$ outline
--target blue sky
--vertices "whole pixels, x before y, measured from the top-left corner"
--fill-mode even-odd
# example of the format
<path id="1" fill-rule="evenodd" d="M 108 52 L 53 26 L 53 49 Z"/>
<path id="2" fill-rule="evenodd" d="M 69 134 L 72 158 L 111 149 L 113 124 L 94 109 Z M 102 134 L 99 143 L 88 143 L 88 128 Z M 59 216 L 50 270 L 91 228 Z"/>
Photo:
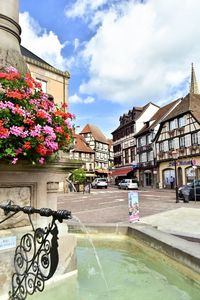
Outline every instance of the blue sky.
<path id="1" fill-rule="evenodd" d="M 159 105 L 163 105 L 187 93 L 189 86 L 191 63 L 194 62 L 197 78 L 199 78 L 200 64 L 200 29 L 199 22 L 200 0 L 148 0 L 144 1 L 132 0 L 20 0 L 20 24 L 22 28 L 22 45 L 30 50 L 54 66 L 63 70 L 68 70 L 72 76 L 69 82 L 69 110 L 76 115 L 76 125 L 82 129 L 86 123 L 91 123 L 99 127 L 107 137 L 111 137 L 110 133 L 119 125 L 119 117 L 134 106 L 141 106 L 151 101 Z"/>

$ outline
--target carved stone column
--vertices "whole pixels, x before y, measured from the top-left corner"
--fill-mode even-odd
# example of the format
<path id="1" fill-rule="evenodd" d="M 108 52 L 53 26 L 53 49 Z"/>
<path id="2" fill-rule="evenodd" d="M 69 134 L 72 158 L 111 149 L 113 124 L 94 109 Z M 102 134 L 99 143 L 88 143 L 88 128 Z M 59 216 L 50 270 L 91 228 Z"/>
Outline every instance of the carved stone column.
<path id="1" fill-rule="evenodd" d="M 26 64 L 21 54 L 20 47 L 20 39 L 21 29 L 19 25 L 19 0 L 0 0 L 0 35 L 1 39 L 0 46 L 0 70 L 1 70 L 8 66 L 12 66 L 19 70 L 19 72 L 23 73 L 27 73 L 28 69 Z"/>

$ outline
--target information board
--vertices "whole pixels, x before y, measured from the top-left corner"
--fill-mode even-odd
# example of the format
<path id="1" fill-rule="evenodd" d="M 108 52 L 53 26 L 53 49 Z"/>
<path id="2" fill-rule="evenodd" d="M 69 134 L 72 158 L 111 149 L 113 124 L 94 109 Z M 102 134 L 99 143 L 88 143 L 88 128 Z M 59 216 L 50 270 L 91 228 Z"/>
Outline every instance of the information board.
<path id="1" fill-rule="evenodd" d="M 139 201 L 138 192 L 129 192 L 128 195 L 128 206 L 129 218 L 129 222 L 131 223 L 139 221 Z"/>
<path id="2" fill-rule="evenodd" d="M 16 236 L 13 236 L 9 237 L 4 237 L 0 238 L 0 251 L 3 250 L 12 249 L 10 248 L 15 248 L 16 246 Z"/>

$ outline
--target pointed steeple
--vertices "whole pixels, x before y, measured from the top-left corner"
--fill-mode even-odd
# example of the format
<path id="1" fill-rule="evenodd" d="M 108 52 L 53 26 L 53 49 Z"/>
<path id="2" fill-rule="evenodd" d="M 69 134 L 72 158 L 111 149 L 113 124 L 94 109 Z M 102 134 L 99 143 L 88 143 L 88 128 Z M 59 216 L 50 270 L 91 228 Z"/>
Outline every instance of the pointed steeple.
<path id="1" fill-rule="evenodd" d="M 191 77 L 190 90 L 190 94 L 199 94 L 198 85 L 196 78 L 196 77 L 193 64 L 192 62 L 191 71 Z"/>

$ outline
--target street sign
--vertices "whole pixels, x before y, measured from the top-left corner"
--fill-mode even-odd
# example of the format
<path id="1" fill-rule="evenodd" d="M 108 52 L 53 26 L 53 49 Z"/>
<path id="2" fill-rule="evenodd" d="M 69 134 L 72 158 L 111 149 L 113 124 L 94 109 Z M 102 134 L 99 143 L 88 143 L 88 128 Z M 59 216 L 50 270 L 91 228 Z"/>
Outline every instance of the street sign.
<path id="1" fill-rule="evenodd" d="M 129 218 L 129 222 L 131 223 L 139 221 L 139 207 L 138 192 L 129 192 L 128 195 L 128 206 Z"/>

